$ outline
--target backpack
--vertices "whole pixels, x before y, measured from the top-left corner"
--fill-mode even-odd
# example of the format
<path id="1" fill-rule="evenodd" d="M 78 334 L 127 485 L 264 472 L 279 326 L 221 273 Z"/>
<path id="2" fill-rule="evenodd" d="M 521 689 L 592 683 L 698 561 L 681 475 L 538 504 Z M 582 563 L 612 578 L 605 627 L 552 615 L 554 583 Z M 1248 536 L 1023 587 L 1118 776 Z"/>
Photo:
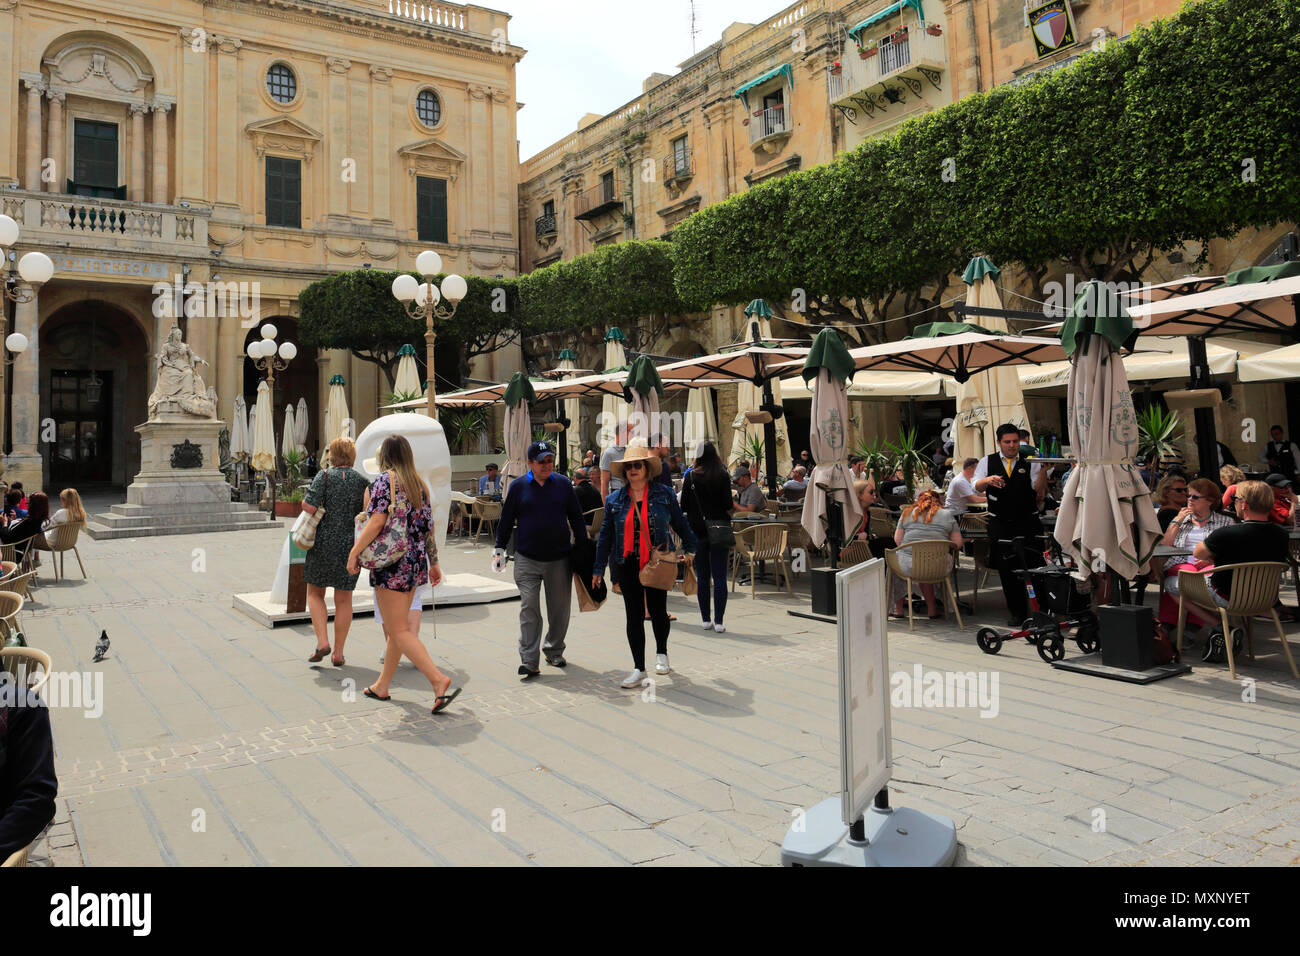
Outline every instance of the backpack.
<path id="1" fill-rule="evenodd" d="M 1165 624 L 1157 620 L 1154 625 L 1153 646 L 1153 660 L 1156 665 L 1162 665 L 1174 662 L 1180 662 L 1180 655 L 1170 638 Z"/>
<path id="2" fill-rule="evenodd" d="M 1211 631 L 1201 660 L 1207 663 L 1227 663 L 1226 643 L 1222 629 L 1216 628 Z M 1240 653 L 1242 648 L 1242 628 L 1232 628 L 1234 656 Z"/>

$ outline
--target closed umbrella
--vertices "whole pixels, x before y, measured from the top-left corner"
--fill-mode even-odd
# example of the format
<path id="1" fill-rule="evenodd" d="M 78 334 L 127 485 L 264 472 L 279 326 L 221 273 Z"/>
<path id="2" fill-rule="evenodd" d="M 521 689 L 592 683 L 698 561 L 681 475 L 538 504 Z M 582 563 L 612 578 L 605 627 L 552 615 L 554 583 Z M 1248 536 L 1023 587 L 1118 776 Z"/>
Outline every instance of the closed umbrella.
<path id="1" fill-rule="evenodd" d="M 270 387 L 264 379 L 258 386 L 257 400 L 249 427 L 253 429 L 252 438 L 252 452 L 250 462 L 253 469 L 262 472 L 274 471 L 276 457 Z"/>
<path id="2" fill-rule="evenodd" d="M 330 379 L 325 422 L 326 431 L 325 446 L 340 437 L 355 437 L 350 434 L 351 428 L 346 396 L 346 379 L 340 374 L 336 374 Z"/>
<path id="3" fill-rule="evenodd" d="M 507 459 L 502 474 L 502 487 L 507 488 L 512 481 L 528 472 L 527 453 L 532 437 L 530 406 L 536 401 L 536 394 L 530 381 L 522 372 L 515 372 L 510 381 L 504 397 L 506 406 L 505 421 L 505 451 Z"/>
<path id="4" fill-rule="evenodd" d="M 638 437 L 654 448 L 653 436 L 659 433 L 659 400 L 664 391 L 664 386 L 652 361 L 647 356 L 639 356 L 630 368 L 624 390 L 625 399 L 631 403 L 631 437 Z"/>
<path id="5" fill-rule="evenodd" d="M 604 370 L 607 374 L 626 366 L 627 362 L 625 349 L 626 337 L 619 328 L 610 328 L 605 335 L 605 363 Z M 613 437 L 621 413 L 626 413 L 624 402 L 614 394 L 606 394 L 602 401 L 600 428 L 610 443 L 614 441 Z"/>
<path id="6" fill-rule="evenodd" d="M 580 423 L 581 407 L 580 400 L 576 398 L 564 399 L 564 416 L 569 422 L 564 438 L 567 449 L 567 460 L 572 468 L 581 461 L 581 432 Z M 558 370 L 565 373 L 564 378 L 574 378 L 573 372 L 576 366 L 576 354 L 571 350 L 566 348 L 559 355 Z"/>
<path id="7" fill-rule="evenodd" d="M 1022 429 L 1030 429 L 1017 369 L 1003 366 L 979 373 L 958 386 L 957 413 L 954 428 L 955 447 L 953 457 L 955 461 L 968 457 L 985 457 L 996 449 L 996 428 L 1003 423 L 1010 423 Z M 1001 271 L 982 255 L 970 260 L 962 278 L 967 288 L 966 305 L 1001 310 L 1002 304 L 996 283 Z M 981 317 L 982 326 L 991 332 L 1004 334 L 1010 331 L 1004 318 L 997 316 Z"/>
<path id="8" fill-rule="evenodd" d="M 305 398 L 300 397 L 296 407 L 295 424 L 295 437 L 298 450 L 305 455 L 307 451 L 307 441 L 309 433 L 310 423 L 307 404 Z"/>
<path id="9" fill-rule="evenodd" d="M 230 452 L 232 460 L 238 462 L 246 460 L 251 454 L 248 412 L 246 398 L 241 394 L 235 397 L 233 412 L 233 419 L 231 426 Z"/>
<path id="10" fill-rule="evenodd" d="M 685 451 L 691 460 L 698 456 L 699 450 L 705 441 L 718 445 L 718 432 L 714 410 L 713 389 L 705 387 L 692 389 L 688 397 L 687 414 L 684 430 Z"/>
<path id="11" fill-rule="evenodd" d="M 853 476 L 847 463 L 848 402 L 844 383 L 853 373 L 853 361 L 838 334 L 832 329 L 825 329 L 818 333 L 802 374 L 812 389 L 811 421 L 809 437 L 811 453 L 815 463 L 802 508 L 801 522 L 815 547 L 822 547 L 831 528 L 828 506 L 832 499 L 842 504 L 842 526 L 834 536 L 841 542 L 846 541 L 860 523 L 862 516 L 861 506 L 853 489 Z"/>
<path id="12" fill-rule="evenodd" d="M 407 344 L 402 346 L 398 353 L 399 361 L 395 379 L 394 390 L 396 394 L 410 396 L 424 394 L 425 388 L 419 377 L 416 361 L 416 351 L 411 345 Z"/>
<path id="13" fill-rule="evenodd" d="M 297 452 L 296 421 L 294 406 L 291 404 L 286 406 L 283 429 L 281 439 L 281 455 L 287 458 L 292 453 Z"/>
<path id="14" fill-rule="evenodd" d="M 1074 557 L 1084 575 L 1091 568 L 1109 567 L 1126 580 L 1144 573 L 1160 531 L 1152 498 L 1131 459 L 1138 449 L 1139 428 L 1124 367 L 1117 354 L 1118 346 L 1132 334 L 1133 322 L 1121 309 L 1107 310 L 1100 283 L 1093 280 L 1084 286 L 1065 324 L 1063 338 L 1074 365 L 1069 386 L 1069 431 L 1079 460 L 1066 481 L 1054 535 L 1064 552 Z"/>

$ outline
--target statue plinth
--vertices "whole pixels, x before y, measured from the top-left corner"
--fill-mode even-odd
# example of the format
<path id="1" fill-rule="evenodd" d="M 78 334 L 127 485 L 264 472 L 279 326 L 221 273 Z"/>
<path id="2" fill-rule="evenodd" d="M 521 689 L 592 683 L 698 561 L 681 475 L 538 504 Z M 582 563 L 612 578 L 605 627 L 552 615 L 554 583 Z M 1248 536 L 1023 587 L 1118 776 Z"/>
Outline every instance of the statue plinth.
<path id="1" fill-rule="evenodd" d="M 149 421 L 135 428 L 141 439 L 141 469 L 127 491 L 127 503 L 149 506 L 165 506 L 215 503 L 230 504 L 230 487 L 219 467 L 219 434 L 226 423 L 219 420 L 205 420 L 183 415 L 182 420 Z"/>

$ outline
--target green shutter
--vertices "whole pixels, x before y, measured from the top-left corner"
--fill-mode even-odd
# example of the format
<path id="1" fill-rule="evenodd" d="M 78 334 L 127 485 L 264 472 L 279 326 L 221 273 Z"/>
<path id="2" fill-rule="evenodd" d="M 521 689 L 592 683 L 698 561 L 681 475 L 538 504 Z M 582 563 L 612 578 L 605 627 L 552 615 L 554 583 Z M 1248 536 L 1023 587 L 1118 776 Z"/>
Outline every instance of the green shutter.
<path id="1" fill-rule="evenodd" d="M 280 157 L 268 156 L 266 160 L 266 225 L 301 229 L 301 163 L 297 160 Z"/>
<path id="2" fill-rule="evenodd" d="M 417 177 L 417 229 L 419 241 L 448 245 L 449 241 L 447 207 L 447 181 L 443 179 L 424 177 Z"/>

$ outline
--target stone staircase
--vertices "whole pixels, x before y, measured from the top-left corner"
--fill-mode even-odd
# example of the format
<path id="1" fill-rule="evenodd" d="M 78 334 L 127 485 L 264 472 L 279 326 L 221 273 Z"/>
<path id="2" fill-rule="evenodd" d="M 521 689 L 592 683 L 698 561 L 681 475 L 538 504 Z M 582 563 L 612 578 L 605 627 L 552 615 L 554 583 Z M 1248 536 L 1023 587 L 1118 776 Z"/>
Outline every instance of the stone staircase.
<path id="1" fill-rule="evenodd" d="M 87 535 L 95 540 L 262 529 L 282 526 L 284 522 L 270 520 L 267 514 L 244 502 L 219 502 L 169 505 L 113 504 L 109 512 L 90 516 L 86 526 Z"/>

